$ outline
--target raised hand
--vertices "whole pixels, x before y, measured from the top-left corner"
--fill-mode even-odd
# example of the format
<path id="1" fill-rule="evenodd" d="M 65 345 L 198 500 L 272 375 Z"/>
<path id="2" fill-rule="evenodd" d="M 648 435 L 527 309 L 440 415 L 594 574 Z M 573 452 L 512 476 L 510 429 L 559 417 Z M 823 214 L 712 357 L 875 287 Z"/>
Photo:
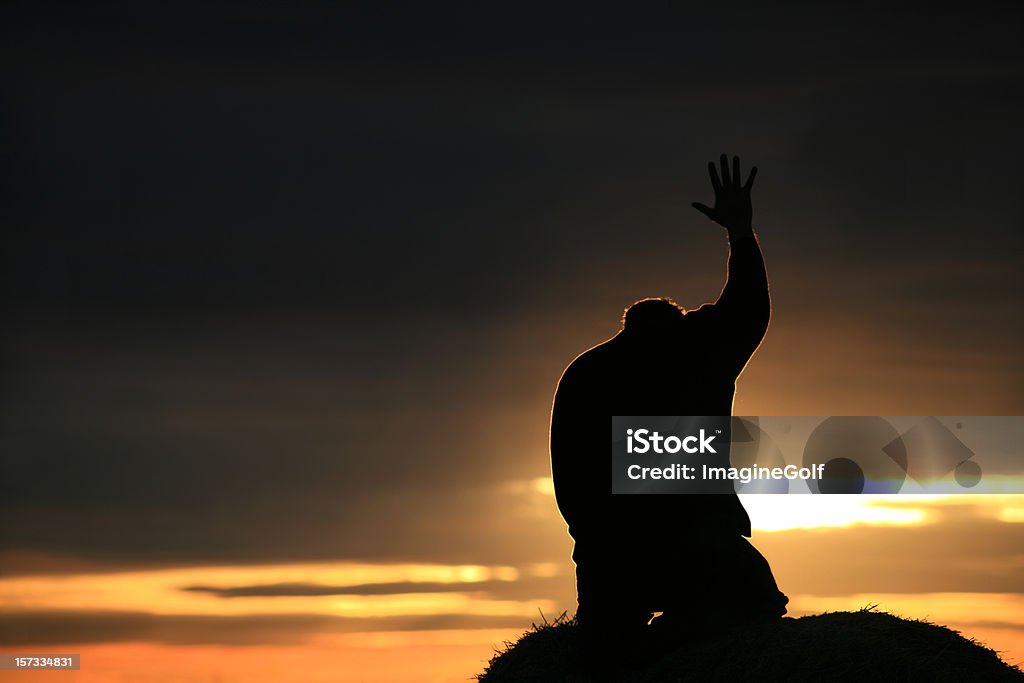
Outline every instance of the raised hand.
<path id="1" fill-rule="evenodd" d="M 709 162 L 708 166 L 715 197 L 714 207 L 693 201 L 692 206 L 726 229 L 731 234 L 752 231 L 752 219 L 751 190 L 757 171 L 757 167 L 752 167 L 746 182 L 741 185 L 740 160 L 734 155 L 730 174 L 727 156 L 723 153 L 720 158 L 721 178 L 713 162 Z"/>

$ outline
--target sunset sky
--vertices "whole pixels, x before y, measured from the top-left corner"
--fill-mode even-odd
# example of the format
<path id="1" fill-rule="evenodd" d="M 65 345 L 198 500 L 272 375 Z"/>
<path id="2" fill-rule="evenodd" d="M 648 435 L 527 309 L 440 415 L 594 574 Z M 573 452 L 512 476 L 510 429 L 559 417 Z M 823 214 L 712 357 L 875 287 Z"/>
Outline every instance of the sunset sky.
<path id="1" fill-rule="evenodd" d="M 643 296 L 670 296 L 689 308 L 716 297 L 725 277 L 723 233 L 688 205 L 711 199 L 705 163 L 725 151 L 760 167 L 753 203 L 775 305 L 769 334 L 738 384 L 735 413 L 746 415 L 958 415 L 1020 415 L 1024 410 L 1024 215 L 1021 166 L 1024 149 L 1024 11 L 1007 2 L 914 14 L 891 10 L 708 9 L 645 17 L 548 11 L 541 18 L 470 7 L 440 17 L 422 9 L 359 11 L 322 3 L 224 3 L 158 12 L 118 3 L 6 5 L 2 12 L 4 296 L 0 446 L 0 652 L 81 652 L 81 672 L 0 674 L 2 681 L 389 681 L 465 681 L 530 624 L 575 609 L 571 544 L 553 501 L 546 445 L 550 401 L 561 370 L 576 354 L 616 333 L 622 308 Z M 794 615 L 871 606 L 952 626 L 1024 662 L 1024 495 L 943 497 L 747 497 L 756 545 L 770 561 Z"/>

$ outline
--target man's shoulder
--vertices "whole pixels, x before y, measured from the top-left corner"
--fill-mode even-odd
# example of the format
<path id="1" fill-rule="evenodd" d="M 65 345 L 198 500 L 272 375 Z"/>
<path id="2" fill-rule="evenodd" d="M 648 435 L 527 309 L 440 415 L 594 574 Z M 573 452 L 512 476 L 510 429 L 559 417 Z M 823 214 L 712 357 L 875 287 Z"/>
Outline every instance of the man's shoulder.
<path id="1" fill-rule="evenodd" d="M 582 369 L 593 365 L 597 365 L 606 362 L 615 355 L 615 351 L 618 345 L 619 340 L 619 336 L 617 335 L 588 349 L 576 357 L 567 367 L 566 371 Z"/>
<path id="2" fill-rule="evenodd" d="M 690 309 L 686 310 L 683 316 L 684 321 L 691 323 L 713 317 L 717 309 L 715 303 L 705 303 L 695 309 Z"/>
<path id="3" fill-rule="evenodd" d="M 594 346 L 580 354 L 566 367 L 559 381 L 560 387 L 572 384 L 576 384 L 604 368 L 611 362 L 615 355 L 617 335 L 601 343 Z"/>

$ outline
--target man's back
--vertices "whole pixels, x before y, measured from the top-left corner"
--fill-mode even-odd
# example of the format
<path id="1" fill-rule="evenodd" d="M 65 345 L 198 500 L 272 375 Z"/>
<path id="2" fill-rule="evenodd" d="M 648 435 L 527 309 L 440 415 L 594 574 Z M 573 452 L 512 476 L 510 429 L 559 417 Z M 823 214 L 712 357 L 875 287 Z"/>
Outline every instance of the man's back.
<path id="1" fill-rule="evenodd" d="M 707 587 L 709 595 L 722 595 L 726 584 L 740 580 L 763 586 L 762 603 L 754 610 L 776 616 L 784 612 L 785 597 L 778 591 L 766 562 L 741 536 L 750 536 L 750 520 L 735 494 L 613 495 L 610 469 L 611 443 L 609 436 L 613 416 L 730 416 L 736 380 L 766 332 L 770 314 L 768 283 L 760 248 L 752 229 L 749 192 L 756 168 L 745 185 L 740 185 L 737 159 L 731 179 L 722 155 L 723 183 L 711 165 L 716 208 L 694 205 L 726 228 L 730 243 L 728 280 L 716 302 L 686 313 L 666 298 L 640 301 L 626 312 L 622 332 L 577 357 L 561 376 L 553 404 L 550 443 L 556 501 L 574 539 L 580 611 L 590 614 L 630 614 L 634 623 L 645 623 L 643 613 L 665 609 L 661 605 L 695 604 L 691 596 L 659 591 L 658 586 L 677 577 L 692 591 Z M 734 605 L 737 615 L 746 608 Z"/>
<path id="2" fill-rule="evenodd" d="M 563 375 L 558 386 L 552 414 L 551 449 L 556 498 L 573 538 L 579 542 L 620 536 L 639 540 L 651 520 L 662 519 L 668 510 L 675 516 L 699 513 L 700 522 L 693 525 L 692 534 L 730 532 L 749 536 L 749 519 L 735 496 L 711 496 L 612 495 L 609 469 L 611 416 L 622 415 L 731 415 L 735 387 L 734 367 L 743 365 L 735 356 L 737 351 L 722 338 L 710 306 L 680 316 L 678 322 L 654 339 L 636 338 L 625 331 L 576 358 Z"/>

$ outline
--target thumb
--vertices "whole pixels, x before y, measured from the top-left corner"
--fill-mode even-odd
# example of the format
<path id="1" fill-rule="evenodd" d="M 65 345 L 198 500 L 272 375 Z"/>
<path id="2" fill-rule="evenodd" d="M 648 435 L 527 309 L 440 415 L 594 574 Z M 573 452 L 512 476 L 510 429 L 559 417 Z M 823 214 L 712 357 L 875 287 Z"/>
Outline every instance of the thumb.
<path id="1" fill-rule="evenodd" d="M 693 202 L 691 205 L 696 209 L 705 215 L 710 219 L 715 220 L 712 209 L 704 204 L 697 202 Z"/>

